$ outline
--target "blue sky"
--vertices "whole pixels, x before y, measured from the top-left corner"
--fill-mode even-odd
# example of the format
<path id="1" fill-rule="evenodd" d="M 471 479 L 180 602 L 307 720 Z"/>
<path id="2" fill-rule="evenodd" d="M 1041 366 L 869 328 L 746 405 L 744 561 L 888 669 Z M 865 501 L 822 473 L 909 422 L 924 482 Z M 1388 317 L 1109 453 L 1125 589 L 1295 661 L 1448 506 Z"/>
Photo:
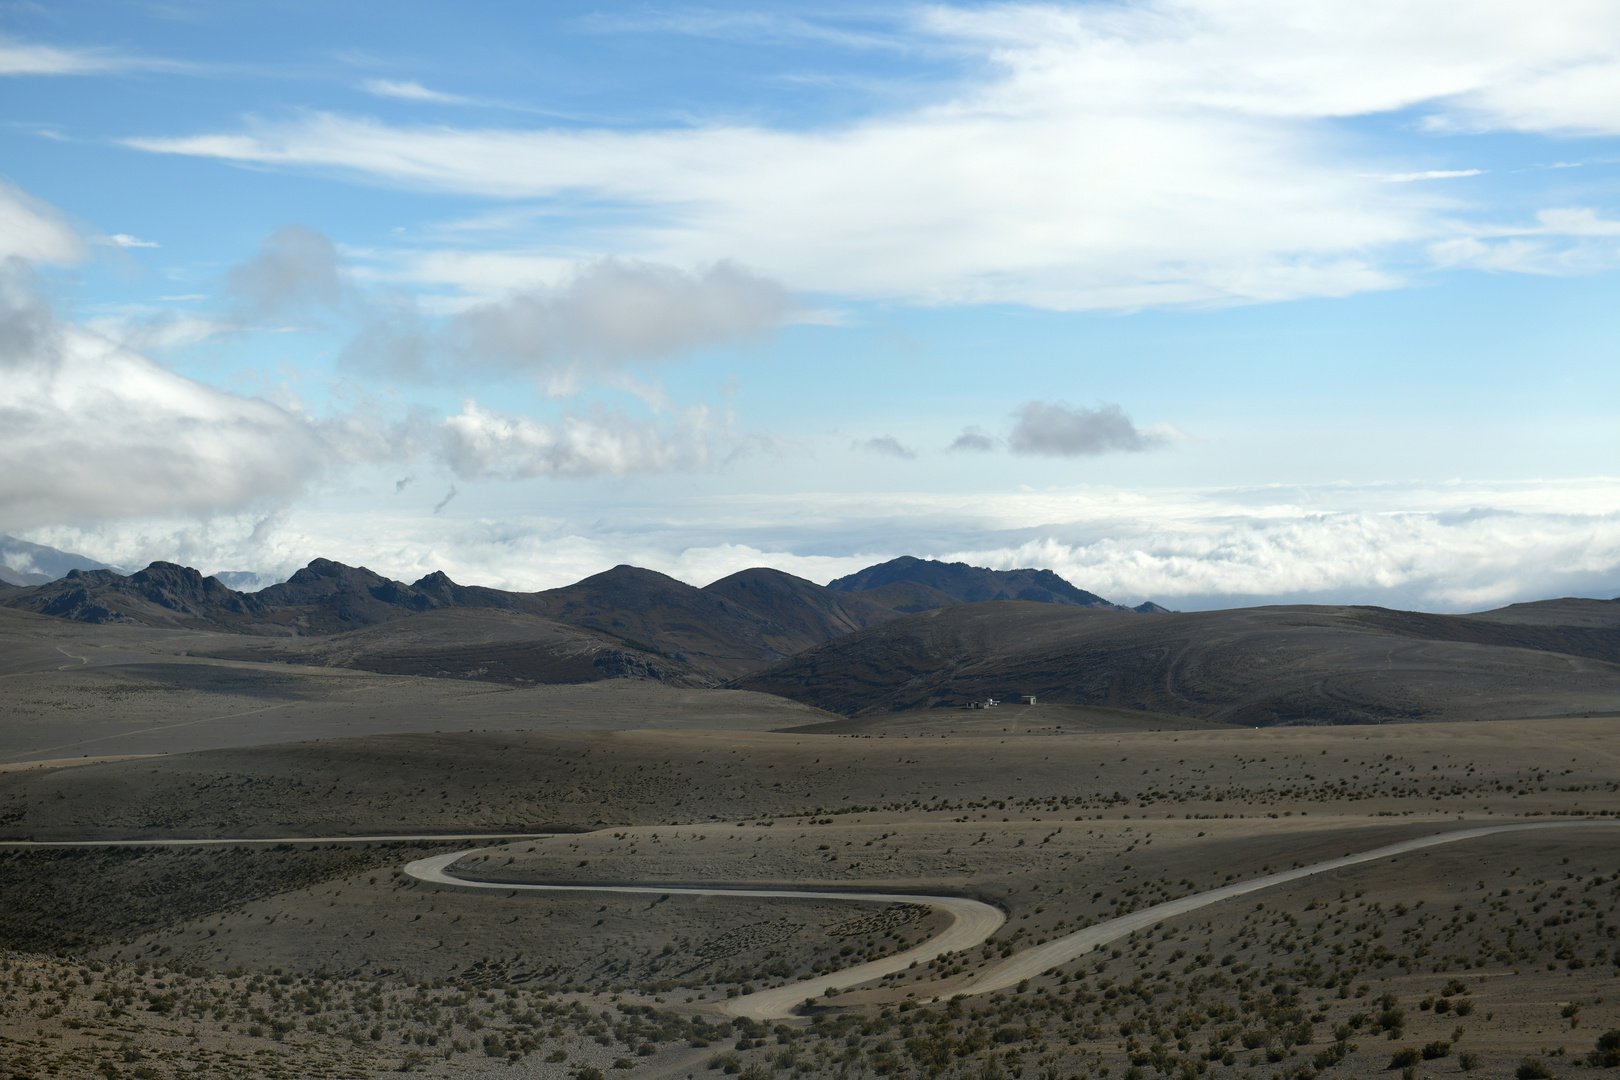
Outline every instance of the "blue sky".
<path id="1" fill-rule="evenodd" d="M 0 530 L 128 566 L 159 558 L 277 577 L 320 555 L 408 578 L 440 568 L 467 582 L 536 589 L 631 561 L 701 584 L 746 565 L 769 564 L 822 581 L 898 553 L 1050 568 L 1109 598 L 1187 608 L 1271 601 L 1351 601 L 1459 611 L 1552 594 L 1620 594 L 1615 268 L 1620 251 L 1620 11 L 1605 4 L 1164 2 L 1135 4 L 670 6 L 485 4 L 75 3 L 0 6 L 0 250 L 9 268 L 0 287 Z"/>

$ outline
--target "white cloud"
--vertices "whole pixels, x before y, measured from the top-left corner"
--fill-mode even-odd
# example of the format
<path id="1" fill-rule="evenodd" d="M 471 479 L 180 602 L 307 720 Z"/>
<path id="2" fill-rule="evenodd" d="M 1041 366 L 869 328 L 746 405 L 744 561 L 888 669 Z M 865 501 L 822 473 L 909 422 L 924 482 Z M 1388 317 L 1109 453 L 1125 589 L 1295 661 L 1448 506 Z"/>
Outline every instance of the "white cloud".
<path id="1" fill-rule="evenodd" d="M 1482 175 L 1485 170 L 1475 169 L 1463 170 L 1433 170 L 1379 175 L 1375 174 L 1371 178 L 1387 183 L 1408 183 L 1441 179 L 1463 178 Z"/>
<path id="2" fill-rule="evenodd" d="M 142 356 L 76 326 L 62 324 L 13 276 L 4 283 L 5 299 L 0 312 L 0 354 L 6 390 L 0 411 L 0 530 L 181 512 L 207 515 L 263 501 L 289 498 L 328 468 L 395 452 L 387 437 L 353 417 L 337 423 L 322 422 L 258 399 L 223 392 L 179 376 Z"/>
<path id="3" fill-rule="evenodd" d="M 19 259 L 30 263 L 58 266 L 72 265 L 85 256 L 85 246 L 79 233 L 69 225 L 57 210 L 4 181 L 0 181 L 0 260 Z"/>
<path id="4" fill-rule="evenodd" d="M 380 79 L 372 79 L 362 83 L 360 89 L 377 96 L 416 101 L 447 104 L 468 104 L 469 99 L 432 90 L 414 81 L 400 81 Z"/>
<path id="5" fill-rule="evenodd" d="M 127 66 L 127 62 L 103 51 L 81 50 L 68 50 L 0 38 L 0 76 L 59 75 L 74 75 L 94 73 Z"/>
<path id="6" fill-rule="evenodd" d="M 117 246 L 124 248 L 160 248 L 160 244 L 156 242 L 143 240 L 128 234 L 119 233 L 108 236 L 107 240 Z"/>
<path id="7" fill-rule="evenodd" d="M 393 493 L 397 472 L 378 477 L 378 502 L 357 509 L 351 496 L 319 506 L 307 502 L 275 516 L 224 514 L 205 523 L 145 521 L 81 528 L 31 529 L 24 537 L 120 565 L 141 565 L 154 558 L 177 559 L 203 568 L 252 570 L 284 576 L 317 555 L 363 565 L 407 581 L 441 568 L 460 582 L 529 590 L 560 586 L 626 561 L 700 585 L 749 566 L 771 566 L 821 582 L 905 553 L 1002 568 L 1040 566 L 1119 603 L 1153 599 L 1177 608 L 1274 602 L 1372 603 L 1440 611 L 1476 610 L 1526 599 L 1566 595 L 1620 596 L 1620 480 L 1602 478 L 1515 483 L 1126 490 L 1092 487 L 1033 492 L 831 494 L 756 490 L 722 496 L 654 495 L 660 484 L 595 503 L 551 502 L 546 515 L 493 515 L 469 485 L 437 517 L 429 512 L 443 487 L 422 492 L 419 506 L 401 507 Z"/>
<path id="8" fill-rule="evenodd" d="M 1620 265 L 1620 220 L 1607 218 L 1590 207 L 1567 207 L 1539 210 L 1533 223 L 1458 227 L 1459 235 L 1435 242 L 1430 248 L 1431 257 L 1440 266 L 1465 266 L 1483 270 L 1554 275 L 1591 273 Z"/>
<path id="9" fill-rule="evenodd" d="M 687 410 L 676 425 L 660 427 L 657 423 L 598 408 L 587 416 L 571 411 L 550 422 L 483 409 L 469 399 L 459 414 L 447 418 L 439 428 L 443 454 L 458 477 L 466 479 L 495 478 L 513 480 L 545 476 L 575 479 L 606 475 L 698 470 L 711 467 L 720 456 L 715 443 L 719 434 L 706 409 L 700 406 Z"/>
<path id="10" fill-rule="evenodd" d="M 185 314 L 139 310 L 86 320 L 86 328 L 124 348 L 143 353 L 191 345 L 219 334 L 241 329 L 235 325 Z"/>
<path id="11" fill-rule="evenodd" d="M 659 131 L 405 127 L 322 113 L 233 133 L 130 140 L 147 150 L 301 168 L 338 169 L 370 180 L 511 199 L 558 200 L 602 230 L 587 242 L 677 265 L 735 256 L 798 289 L 937 302 L 1011 301 L 1064 309 L 1273 299 L 1387 288 L 1399 280 L 1383 267 L 1396 248 L 1445 238 L 1434 200 L 1386 179 L 1436 179 L 1473 170 L 1368 170 L 1321 120 L 1423 108 L 1439 123 L 1553 132 L 1620 130 L 1620 10 L 1596 0 L 1551 0 L 1533 7 L 1501 0 L 1459 7 L 1448 0 L 1160 1 L 1130 5 L 1016 5 L 924 9 L 918 34 L 982 59 L 984 75 L 933 106 L 812 132 L 715 125 Z"/>

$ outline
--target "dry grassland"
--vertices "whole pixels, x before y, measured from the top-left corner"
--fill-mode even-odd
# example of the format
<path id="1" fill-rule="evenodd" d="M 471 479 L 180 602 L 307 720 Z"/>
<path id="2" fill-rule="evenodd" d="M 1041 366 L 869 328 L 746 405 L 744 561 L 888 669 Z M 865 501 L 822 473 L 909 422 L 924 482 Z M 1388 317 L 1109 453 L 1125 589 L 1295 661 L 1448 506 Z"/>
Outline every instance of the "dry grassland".
<path id="1" fill-rule="evenodd" d="M 1229 1077 L 1242 1080 L 1537 1073 L 1613 1075 L 1598 1040 L 1620 1024 L 1620 829 L 1566 829 L 1484 838 L 1324 874 L 1178 917 L 1001 993 L 956 998 L 975 975 L 1032 946 L 1127 912 L 1234 881 L 1469 824 L 1613 819 L 1620 814 L 1620 721 L 1604 719 L 1297 729 L 1108 730 L 1097 716 L 1007 708 L 982 715 L 938 712 L 837 732 L 582 730 L 372 736 L 0 774 L 0 823 L 12 837 L 352 835 L 568 826 L 573 831 L 479 850 L 454 868 L 465 876 L 518 882 L 800 886 L 968 895 L 1003 907 L 1009 921 L 984 945 L 817 1002 L 801 1017 L 765 1026 L 728 1017 L 725 1002 L 899 950 L 940 930 L 939 915 L 866 903 L 590 893 L 513 894 L 424 885 L 396 872 L 432 844 L 11 853 L 0 858 L 4 944 L 15 950 L 0 966 L 0 1076 L 351 1076 L 404 1067 L 449 1075 L 686 1077 L 1033 1080 Z"/>

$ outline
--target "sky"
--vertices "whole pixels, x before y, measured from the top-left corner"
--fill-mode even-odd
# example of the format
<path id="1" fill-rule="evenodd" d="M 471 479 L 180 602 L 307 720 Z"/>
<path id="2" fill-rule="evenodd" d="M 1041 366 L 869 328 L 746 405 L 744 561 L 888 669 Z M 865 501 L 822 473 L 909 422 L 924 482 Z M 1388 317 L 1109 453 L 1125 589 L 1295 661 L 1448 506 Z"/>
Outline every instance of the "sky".
<path id="1" fill-rule="evenodd" d="M 278 580 L 319 556 L 409 580 L 440 569 L 464 583 L 539 590 L 630 562 L 700 585 L 759 564 L 823 582 L 899 554 L 1052 571 L 1111 600 L 1187 610 L 1264 603 L 1359 603 L 1459 612 L 1556 595 L 1620 596 L 1620 6 L 1606 1 L 1175 0 L 1131 3 L 681 5 L 58 0 L 0 5 L 0 531 L 131 568 L 159 559 Z"/>

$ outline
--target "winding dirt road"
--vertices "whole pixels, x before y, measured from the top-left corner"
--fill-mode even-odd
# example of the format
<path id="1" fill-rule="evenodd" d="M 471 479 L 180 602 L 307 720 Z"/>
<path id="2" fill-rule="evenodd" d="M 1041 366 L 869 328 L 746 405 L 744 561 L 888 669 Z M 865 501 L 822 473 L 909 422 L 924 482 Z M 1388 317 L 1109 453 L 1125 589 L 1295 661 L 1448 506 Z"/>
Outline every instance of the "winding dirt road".
<path id="1" fill-rule="evenodd" d="M 406 864 L 404 872 L 418 881 L 443 886 L 516 892 L 591 892 L 829 900 L 866 903 L 909 903 L 925 905 L 950 913 L 954 921 L 946 930 L 912 949 L 837 972 L 728 1000 L 723 1007 L 734 1015 L 760 1020 L 788 1017 L 805 1000 L 866 983 L 948 954 L 975 948 L 1004 924 L 1006 914 L 991 905 L 961 897 L 870 892 L 676 887 L 656 885 L 562 885 L 483 881 L 449 874 L 451 864 L 486 849 L 474 848 L 429 857 Z M 1183 897 L 1095 925 L 992 964 L 951 994 L 977 995 L 1003 989 L 1085 955 L 1131 933 L 1209 905 L 1318 874 L 1436 846 L 1531 830 L 1615 828 L 1620 820 L 1527 823 L 1462 829 L 1408 840 Z M 411 841 L 504 842 L 539 837 L 542 833 L 423 835 L 200 839 L 48 841 L 0 841 L 0 846 L 37 848 L 217 846 Z"/>
<path id="2" fill-rule="evenodd" d="M 886 893 L 764 889 L 709 889 L 647 885 L 625 886 L 579 886 L 477 881 L 447 874 L 447 868 L 461 858 L 476 853 L 476 849 L 425 858 L 406 865 L 405 873 L 421 881 L 442 885 L 518 891 L 565 891 L 830 900 L 891 904 L 908 903 L 928 906 L 948 912 L 955 920 L 946 930 L 911 950 L 826 975 L 727 1001 L 726 1010 L 735 1015 L 764 1019 L 786 1016 L 807 998 L 822 996 L 828 990 L 855 986 L 910 967 L 914 963 L 925 963 L 943 954 L 976 947 L 1001 926 L 1007 916 L 999 909 L 979 901 L 956 897 Z"/>
<path id="3" fill-rule="evenodd" d="M 674 888 L 651 886 L 573 886 L 482 882 L 450 875 L 446 868 L 478 849 L 421 859 L 406 866 L 405 873 L 427 882 L 465 887 L 516 890 L 619 892 L 843 900 L 847 901 L 926 904 L 952 913 L 956 920 L 946 931 L 910 950 L 831 974 L 729 1000 L 724 1007 L 734 1015 L 760 1020 L 784 1018 L 806 999 L 822 996 L 829 989 L 848 989 L 945 954 L 977 947 L 1006 920 L 999 909 L 965 898 L 877 893 L 848 893 L 811 891 Z M 1599 828 L 1620 826 L 1620 821 L 1569 821 L 1493 826 L 1458 830 L 1405 841 L 1237 883 L 1156 905 L 1085 929 L 995 963 L 967 983 L 952 989 L 951 994 L 976 995 L 1003 989 L 1071 961 L 1138 930 L 1209 905 L 1310 876 L 1431 847 L 1507 833 L 1554 828 Z"/>

